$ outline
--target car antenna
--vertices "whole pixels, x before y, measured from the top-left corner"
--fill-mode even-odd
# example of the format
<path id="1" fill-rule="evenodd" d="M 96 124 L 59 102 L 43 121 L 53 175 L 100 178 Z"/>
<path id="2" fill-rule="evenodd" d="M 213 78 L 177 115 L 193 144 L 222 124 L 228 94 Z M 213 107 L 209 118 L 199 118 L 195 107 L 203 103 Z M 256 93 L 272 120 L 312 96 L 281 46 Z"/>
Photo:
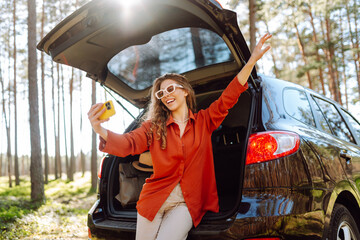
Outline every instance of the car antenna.
<path id="1" fill-rule="evenodd" d="M 105 85 L 101 84 L 100 84 L 104 89 L 107 93 L 109 93 L 112 98 L 128 113 L 133 119 L 136 119 L 136 117 L 131 114 L 131 112 L 118 100 L 114 97 L 110 91 L 108 91 L 107 87 Z"/>

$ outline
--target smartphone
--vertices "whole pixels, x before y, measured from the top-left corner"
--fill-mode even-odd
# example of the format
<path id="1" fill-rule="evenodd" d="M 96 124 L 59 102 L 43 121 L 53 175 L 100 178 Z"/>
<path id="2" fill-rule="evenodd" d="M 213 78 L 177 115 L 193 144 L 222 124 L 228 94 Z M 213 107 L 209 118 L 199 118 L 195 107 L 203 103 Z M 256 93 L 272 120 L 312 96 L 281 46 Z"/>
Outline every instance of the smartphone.
<path id="1" fill-rule="evenodd" d="M 105 108 L 106 109 L 104 113 L 98 118 L 101 120 L 103 120 L 108 118 L 114 115 L 115 114 L 115 110 L 112 100 L 108 100 L 110 101 L 105 102 L 101 109 L 100 110 L 100 111 Z"/>

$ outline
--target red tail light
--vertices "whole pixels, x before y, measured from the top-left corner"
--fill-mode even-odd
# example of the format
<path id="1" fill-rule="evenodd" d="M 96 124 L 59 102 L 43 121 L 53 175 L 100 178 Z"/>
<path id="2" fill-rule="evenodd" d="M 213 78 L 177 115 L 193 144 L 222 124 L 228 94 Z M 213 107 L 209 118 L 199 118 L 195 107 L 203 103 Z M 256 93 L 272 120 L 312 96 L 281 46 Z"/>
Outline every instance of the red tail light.
<path id="1" fill-rule="evenodd" d="M 91 231 L 89 227 L 88 229 L 88 240 L 91 240 L 92 238 Z"/>
<path id="2" fill-rule="evenodd" d="M 257 133 L 250 135 L 248 144 L 246 161 L 246 165 L 263 162 L 286 156 L 296 152 L 299 148 L 300 144 L 300 140 L 299 136 L 295 133 L 283 131 L 270 131 L 264 132 Z"/>
<path id="3" fill-rule="evenodd" d="M 104 156 L 101 160 L 98 173 L 98 177 L 100 180 L 102 175 L 102 171 L 103 163 L 105 158 Z"/>

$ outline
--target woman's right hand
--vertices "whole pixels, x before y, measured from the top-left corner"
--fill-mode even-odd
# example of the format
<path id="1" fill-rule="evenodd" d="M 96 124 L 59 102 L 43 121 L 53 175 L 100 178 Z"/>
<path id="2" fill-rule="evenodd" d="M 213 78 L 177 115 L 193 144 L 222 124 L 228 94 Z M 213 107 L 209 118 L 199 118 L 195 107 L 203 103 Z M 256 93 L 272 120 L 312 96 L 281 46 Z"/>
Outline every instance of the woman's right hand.
<path id="1" fill-rule="evenodd" d="M 107 139 L 107 130 L 101 126 L 101 124 L 109 120 L 109 117 L 108 119 L 100 120 L 99 117 L 100 117 L 102 113 L 104 113 L 106 109 L 104 108 L 101 110 L 100 110 L 103 105 L 103 103 L 96 103 L 98 104 L 94 104 L 90 109 L 88 113 L 88 118 L 94 131 L 98 134 L 106 141 Z"/>

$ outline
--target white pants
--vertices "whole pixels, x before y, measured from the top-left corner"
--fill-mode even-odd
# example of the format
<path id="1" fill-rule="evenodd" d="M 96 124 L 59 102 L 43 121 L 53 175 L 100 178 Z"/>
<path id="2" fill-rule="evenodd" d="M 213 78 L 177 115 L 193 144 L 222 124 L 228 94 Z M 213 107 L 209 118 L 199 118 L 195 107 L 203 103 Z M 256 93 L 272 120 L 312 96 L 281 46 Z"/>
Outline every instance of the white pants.
<path id="1" fill-rule="evenodd" d="M 167 199 L 161 207 L 152 222 L 138 214 L 137 217 L 136 240 L 185 240 L 189 232 L 193 225 L 191 217 L 185 202 L 183 196 L 181 189 L 180 184 L 178 184 L 171 193 Z"/>

